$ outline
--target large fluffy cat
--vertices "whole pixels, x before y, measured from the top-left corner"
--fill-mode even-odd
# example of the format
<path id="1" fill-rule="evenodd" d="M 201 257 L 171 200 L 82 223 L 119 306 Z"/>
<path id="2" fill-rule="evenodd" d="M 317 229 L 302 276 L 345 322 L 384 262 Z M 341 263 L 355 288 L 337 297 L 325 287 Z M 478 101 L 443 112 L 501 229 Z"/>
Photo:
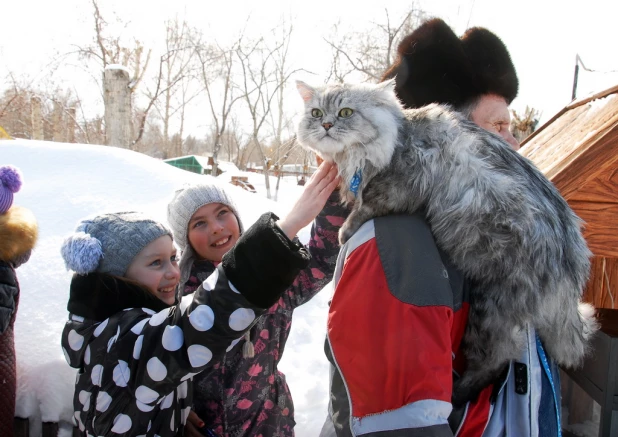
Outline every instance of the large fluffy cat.
<path id="1" fill-rule="evenodd" d="M 579 365 L 586 352 L 589 337 L 596 329 L 593 308 L 579 301 L 588 278 L 590 253 L 580 230 L 580 221 L 554 187 L 530 162 L 512 149 L 501 138 L 482 129 L 445 106 L 431 105 L 419 109 L 403 110 L 395 95 L 392 81 L 376 85 L 342 85 L 313 88 L 299 81 L 297 86 L 305 104 L 305 112 L 298 128 L 298 138 L 303 145 L 336 162 L 343 180 L 342 193 L 348 201 L 354 201 L 353 210 L 339 232 L 342 244 L 368 219 L 393 213 L 411 213 L 420 209 L 424 211 L 438 245 L 473 283 L 469 321 L 462 346 L 468 362 L 467 370 L 454 386 L 453 401 L 457 405 L 472 398 L 498 375 L 508 360 L 518 358 L 523 350 L 525 324 L 529 323 L 535 327 L 549 353 L 559 364 L 569 367 Z"/>

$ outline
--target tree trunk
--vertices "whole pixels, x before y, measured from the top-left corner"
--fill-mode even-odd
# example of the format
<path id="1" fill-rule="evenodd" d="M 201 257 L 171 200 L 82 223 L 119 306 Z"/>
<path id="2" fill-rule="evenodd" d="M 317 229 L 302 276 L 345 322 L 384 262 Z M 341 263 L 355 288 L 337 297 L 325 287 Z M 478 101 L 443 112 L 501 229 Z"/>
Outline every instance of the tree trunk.
<path id="1" fill-rule="evenodd" d="M 270 185 L 269 174 L 269 169 L 267 168 L 267 164 L 268 163 L 264 162 L 264 167 L 265 183 L 267 194 L 267 198 L 270 199 L 271 199 Z"/>
<path id="2" fill-rule="evenodd" d="M 214 145 L 212 157 L 213 162 L 212 167 L 212 171 L 211 175 L 215 177 L 217 176 L 218 168 L 218 154 L 221 147 L 219 140 L 219 136 L 217 133 L 216 137 L 216 141 Z"/>
<path id="3" fill-rule="evenodd" d="M 52 126 L 52 141 L 59 142 L 64 142 L 64 133 L 62 116 L 63 110 L 62 104 L 57 101 L 53 101 Z"/>
<path id="4" fill-rule="evenodd" d="M 75 143 L 75 139 L 76 117 L 76 110 L 74 107 L 68 109 L 68 118 L 66 124 L 66 135 L 65 133 L 66 142 L 71 143 Z"/>
<path id="5" fill-rule="evenodd" d="M 128 70 L 123 68 L 113 68 L 109 66 L 104 70 L 104 97 L 106 136 L 106 145 L 125 148 L 130 148 L 132 139 L 131 108 L 131 92 L 129 87 L 130 77 Z"/>
<path id="6" fill-rule="evenodd" d="M 275 191 L 275 195 L 274 200 L 277 201 L 278 199 L 278 195 L 281 177 L 282 177 L 282 168 L 280 168 L 278 172 L 276 186 Z"/>
<path id="7" fill-rule="evenodd" d="M 41 98 L 34 96 L 31 99 L 31 111 L 32 133 L 32 139 L 37 140 L 44 140 L 43 120 L 41 114 Z"/>

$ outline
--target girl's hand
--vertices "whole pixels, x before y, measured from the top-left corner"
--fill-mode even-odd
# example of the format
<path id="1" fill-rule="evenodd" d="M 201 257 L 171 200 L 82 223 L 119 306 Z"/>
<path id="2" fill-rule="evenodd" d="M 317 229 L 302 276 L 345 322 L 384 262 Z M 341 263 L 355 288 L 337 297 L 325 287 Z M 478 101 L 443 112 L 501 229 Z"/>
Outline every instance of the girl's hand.
<path id="1" fill-rule="evenodd" d="M 205 424 L 197 415 L 193 410 L 191 410 L 187 419 L 184 431 L 184 437 L 203 437 L 207 434 L 199 430 L 204 428 Z"/>
<path id="2" fill-rule="evenodd" d="M 303 228 L 312 222 L 315 217 L 320 213 L 330 195 L 338 185 L 340 181 L 337 168 L 334 163 L 324 161 L 319 167 L 306 184 L 302 194 L 286 217 L 277 223 L 286 235 L 291 239 Z"/>

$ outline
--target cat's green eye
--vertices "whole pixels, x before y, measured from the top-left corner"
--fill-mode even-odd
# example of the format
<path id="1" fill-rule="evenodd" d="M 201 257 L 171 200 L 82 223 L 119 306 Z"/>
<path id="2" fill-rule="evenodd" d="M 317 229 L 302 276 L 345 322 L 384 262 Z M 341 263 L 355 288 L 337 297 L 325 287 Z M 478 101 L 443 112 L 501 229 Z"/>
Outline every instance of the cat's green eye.
<path id="1" fill-rule="evenodd" d="M 312 117 L 317 118 L 321 117 L 323 114 L 323 113 L 320 109 L 314 108 L 311 112 Z"/>
<path id="2" fill-rule="evenodd" d="M 339 116 L 343 118 L 347 118 L 351 116 L 352 115 L 354 111 L 350 108 L 342 108 L 339 112 Z"/>

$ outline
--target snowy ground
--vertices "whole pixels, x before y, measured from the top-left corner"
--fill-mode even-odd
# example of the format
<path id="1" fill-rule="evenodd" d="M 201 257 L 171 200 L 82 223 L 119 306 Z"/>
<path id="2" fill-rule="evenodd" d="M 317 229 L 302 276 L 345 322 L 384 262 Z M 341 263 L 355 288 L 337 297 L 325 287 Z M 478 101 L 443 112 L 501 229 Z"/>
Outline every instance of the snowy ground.
<path id="1" fill-rule="evenodd" d="M 40 421 L 67 422 L 71 420 L 75 371 L 66 364 L 60 346 L 60 335 L 67 316 L 66 306 L 71 274 L 65 270 L 59 251 L 62 239 L 73 230 L 78 220 L 89 215 L 107 211 L 143 210 L 165 221 L 165 206 L 176 188 L 187 182 L 208 180 L 225 185 L 234 196 L 246 227 L 253 223 L 261 213 L 270 210 L 281 216 L 290 208 L 302 190 L 296 183 L 296 177 L 282 178 L 277 203 L 266 199 L 264 175 L 250 174 L 249 180 L 258 192 L 253 194 L 226 183 L 222 175 L 217 179 L 187 172 L 136 152 L 104 146 L 66 144 L 37 141 L 0 141 L 0 165 L 10 164 L 20 168 L 24 176 L 24 187 L 15 196 L 15 203 L 31 209 L 38 219 L 40 231 L 39 241 L 30 261 L 16 271 L 22 288 L 16 326 L 16 346 L 18 362 L 18 383 L 17 416 L 31 418 L 31 437 L 40 435 Z M 292 330 L 280 367 L 286 375 L 293 395 L 296 411 L 296 436 L 301 437 L 318 435 L 326 413 L 328 381 L 328 366 L 323 353 L 327 306 L 331 291 L 325 290 L 295 312 Z M 309 228 L 305 228 L 299 235 L 304 242 L 308 240 Z M 271 177 L 272 194 L 277 178 Z M 68 427 L 61 433 L 68 436 Z"/>

